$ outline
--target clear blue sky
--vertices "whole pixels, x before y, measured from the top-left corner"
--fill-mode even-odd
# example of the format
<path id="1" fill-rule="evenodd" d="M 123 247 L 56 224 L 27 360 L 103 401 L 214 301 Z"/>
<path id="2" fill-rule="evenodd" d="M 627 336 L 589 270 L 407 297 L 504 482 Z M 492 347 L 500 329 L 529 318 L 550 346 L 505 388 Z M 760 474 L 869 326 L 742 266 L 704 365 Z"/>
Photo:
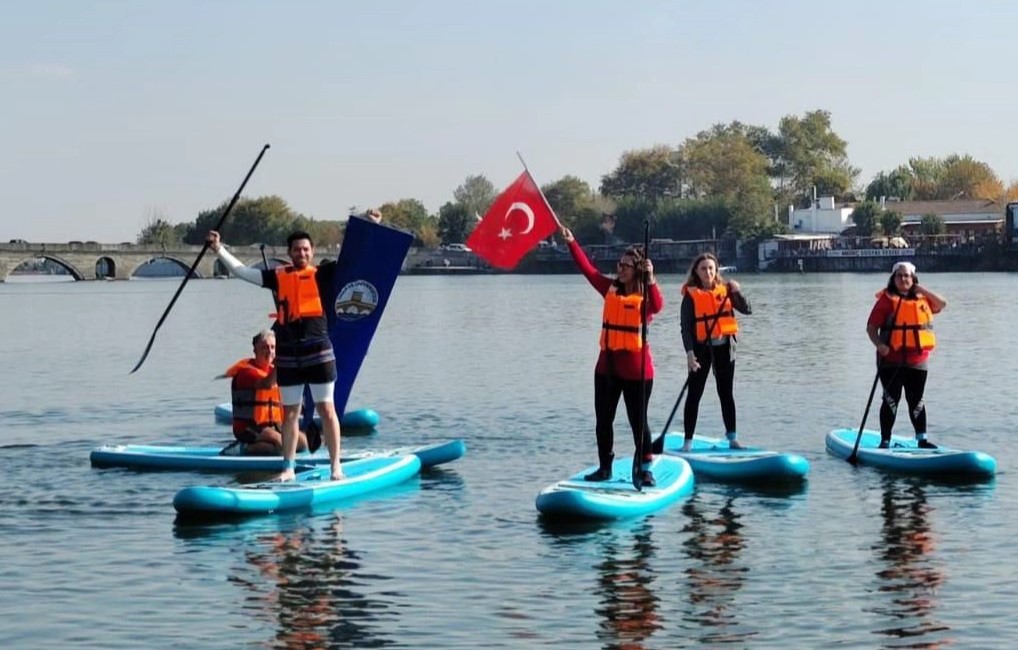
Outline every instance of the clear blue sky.
<path id="1" fill-rule="evenodd" d="M 863 170 L 862 182 L 913 157 L 967 153 L 988 163 L 1006 183 L 1018 177 L 1016 154 L 1018 3 L 987 0 L 891 0 L 850 2 L 726 0 L 457 0 L 352 2 L 179 0 L 37 1 L 5 4 L 0 25 L 0 240 L 130 242 L 153 215 L 181 223 L 231 197 L 264 142 L 272 144 L 245 195 L 279 194 L 307 217 L 341 219 L 350 205 L 367 207 L 402 198 L 418 198 L 434 213 L 468 175 L 482 173 L 501 189 L 521 170 L 515 152 L 521 151 L 540 184 L 575 174 L 595 187 L 626 150 L 678 143 L 717 122 L 739 121 L 775 128 L 780 117 L 819 108 L 832 111 L 834 130 L 848 141 L 850 161 Z"/>

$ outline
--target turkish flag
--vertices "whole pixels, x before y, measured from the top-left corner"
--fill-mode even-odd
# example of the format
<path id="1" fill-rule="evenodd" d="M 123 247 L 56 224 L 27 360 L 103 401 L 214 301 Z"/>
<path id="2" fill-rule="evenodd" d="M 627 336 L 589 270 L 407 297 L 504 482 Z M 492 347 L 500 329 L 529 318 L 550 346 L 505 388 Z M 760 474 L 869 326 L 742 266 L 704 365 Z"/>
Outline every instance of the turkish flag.
<path id="1" fill-rule="evenodd" d="M 480 257 L 496 267 L 506 270 L 513 269 L 528 252 L 557 230 L 558 222 L 529 172 L 524 171 L 494 202 L 467 240 L 467 246 Z"/>

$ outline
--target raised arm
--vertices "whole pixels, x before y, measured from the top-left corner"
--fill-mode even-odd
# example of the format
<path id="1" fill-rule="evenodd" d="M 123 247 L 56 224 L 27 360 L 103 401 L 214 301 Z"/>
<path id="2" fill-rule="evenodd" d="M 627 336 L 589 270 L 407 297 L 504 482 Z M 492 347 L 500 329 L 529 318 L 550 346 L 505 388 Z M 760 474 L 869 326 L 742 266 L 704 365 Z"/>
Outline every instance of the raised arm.
<path id="1" fill-rule="evenodd" d="M 207 240 L 209 247 L 234 275 L 248 282 L 259 286 L 263 286 L 262 277 L 262 271 L 259 269 L 247 267 L 222 246 L 219 233 L 215 231 L 210 231 L 207 236 Z"/>
<path id="2" fill-rule="evenodd" d="M 591 262 L 576 240 L 570 229 L 563 226 L 560 231 L 563 238 L 566 242 L 574 262 L 581 272 L 592 286 L 602 295 L 606 294 L 611 285 L 611 279 L 601 274 Z"/>

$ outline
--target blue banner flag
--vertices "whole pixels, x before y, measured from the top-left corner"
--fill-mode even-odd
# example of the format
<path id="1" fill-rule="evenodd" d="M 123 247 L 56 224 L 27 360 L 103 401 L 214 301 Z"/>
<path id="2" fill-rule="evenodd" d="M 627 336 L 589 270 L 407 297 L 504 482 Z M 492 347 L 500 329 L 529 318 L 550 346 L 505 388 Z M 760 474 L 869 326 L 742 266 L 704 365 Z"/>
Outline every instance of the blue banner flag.
<path id="1" fill-rule="evenodd" d="M 336 355 L 337 379 L 334 394 L 334 401 L 337 414 L 343 416 L 354 383 L 413 239 L 411 234 L 360 217 L 351 217 L 348 221 L 343 241 L 328 294 L 322 297 L 329 324 L 329 335 Z"/>

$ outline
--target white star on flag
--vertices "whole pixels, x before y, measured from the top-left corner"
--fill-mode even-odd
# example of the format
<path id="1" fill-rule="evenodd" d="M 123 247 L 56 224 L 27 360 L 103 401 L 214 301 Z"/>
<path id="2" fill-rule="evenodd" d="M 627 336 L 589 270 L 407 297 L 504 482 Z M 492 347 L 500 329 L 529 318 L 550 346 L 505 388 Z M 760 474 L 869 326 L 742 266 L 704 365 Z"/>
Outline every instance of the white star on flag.
<path id="1" fill-rule="evenodd" d="M 503 227 L 498 234 L 498 235 L 503 241 L 508 239 L 513 235 L 510 229 Z"/>

